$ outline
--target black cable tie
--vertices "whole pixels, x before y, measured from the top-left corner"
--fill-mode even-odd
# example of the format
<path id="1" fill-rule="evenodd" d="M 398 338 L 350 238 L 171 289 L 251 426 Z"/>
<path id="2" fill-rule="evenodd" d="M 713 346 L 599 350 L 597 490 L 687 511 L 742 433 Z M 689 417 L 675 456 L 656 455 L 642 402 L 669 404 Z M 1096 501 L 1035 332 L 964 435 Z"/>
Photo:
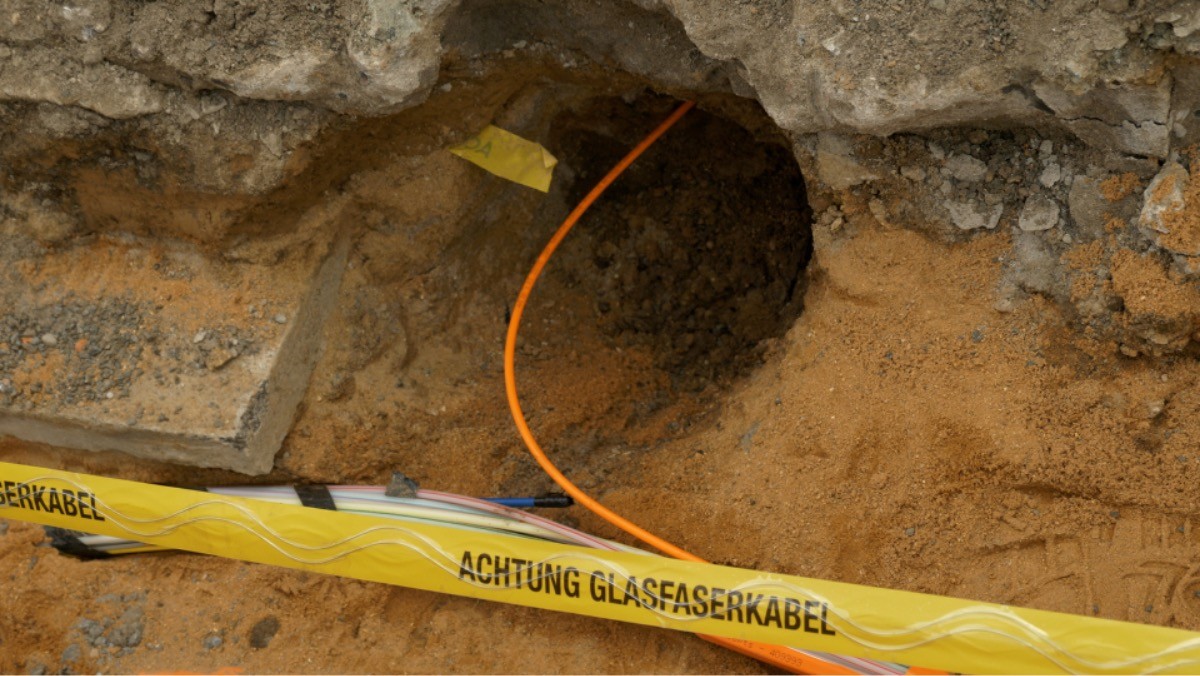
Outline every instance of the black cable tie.
<path id="1" fill-rule="evenodd" d="M 308 507 L 327 510 L 336 511 L 336 506 L 333 498 L 327 486 L 323 485 L 295 485 L 294 489 L 303 506 Z"/>

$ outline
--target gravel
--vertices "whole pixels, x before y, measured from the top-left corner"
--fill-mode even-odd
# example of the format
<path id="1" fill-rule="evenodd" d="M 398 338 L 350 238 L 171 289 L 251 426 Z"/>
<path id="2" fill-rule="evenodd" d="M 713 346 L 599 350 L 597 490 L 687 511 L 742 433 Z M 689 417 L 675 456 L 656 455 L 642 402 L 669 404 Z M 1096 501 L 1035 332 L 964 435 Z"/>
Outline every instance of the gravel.
<path id="1" fill-rule="evenodd" d="M 10 376 L 22 369 L 36 368 L 53 355 L 61 356 L 64 364 L 43 381 L 17 387 L 10 378 L 0 377 L 0 404 L 28 408 L 35 395 L 48 402 L 66 404 L 100 400 L 110 393 L 115 397 L 127 397 L 146 344 L 158 341 L 158 335 L 143 328 L 143 318 L 150 308 L 121 299 L 106 300 L 98 303 L 70 299 L 59 304 L 31 309 L 14 311 L 0 317 L 0 374 Z"/>

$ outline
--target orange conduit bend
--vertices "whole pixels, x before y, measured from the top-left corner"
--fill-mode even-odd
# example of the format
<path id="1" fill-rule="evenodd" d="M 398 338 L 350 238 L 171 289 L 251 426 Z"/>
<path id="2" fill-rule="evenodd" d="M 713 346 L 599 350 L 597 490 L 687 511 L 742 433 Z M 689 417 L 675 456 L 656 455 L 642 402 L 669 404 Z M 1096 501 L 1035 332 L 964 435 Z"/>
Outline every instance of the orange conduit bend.
<path id="1" fill-rule="evenodd" d="M 506 396 L 515 423 L 526 446 L 541 468 L 565 491 L 578 502 L 605 520 L 641 541 L 674 558 L 697 562 L 706 562 L 699 557 L 651 533 L 611 510 L 580 489 L 553 464 L 532 433 L 519 402 L 515 376 L 515 353 L 521 319 L 533 289 L 553 254 L 584 213 L 616 179 L 629 166 L 695 105 L 693 101 L 683 103 L 611 169 L 569 214 L 542 251 L 527 276 L 514 305 L 508 327 L 504 351 L 504 369 Z M 794 673 L 853 674 L 857 672 L 784 647 L 760 644 L 748 641 L 701 635 L 706 640 Z"/>

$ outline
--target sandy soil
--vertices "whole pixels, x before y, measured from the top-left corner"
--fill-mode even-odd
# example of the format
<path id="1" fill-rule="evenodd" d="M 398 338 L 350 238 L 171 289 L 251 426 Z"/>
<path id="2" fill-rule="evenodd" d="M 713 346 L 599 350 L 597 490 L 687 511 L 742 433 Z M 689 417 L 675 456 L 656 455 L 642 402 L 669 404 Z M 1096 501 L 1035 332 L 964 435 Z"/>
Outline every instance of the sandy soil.
<path id="1" fill-rule="evenodd" d="M 569 240 L 528 313 L 517 367 L 531 424 L 562 469 L 616 510 L 708 559 L 733 565 L 1200 630 L 1200 445 L 1200 362 L 1188 355 L 1129 358 L 1111 340 L 1085 329 L 1058 304 L 1035 294 L 997 311 L 997 292 L 1015 248 L 1014 235 L 996 231 L 954 244 L 893 228 L 846 207 L 848 224 L 836 232 L 814 225 L 815 252 L 797 289 L 804 302 L 785 315 L 769 294 L 787 270 L 745 274 L 764 259 L 750 255 L 780 230 L 735 229 L 751 209 L 803 236 L 803 225 L 784 216 L 795 204 L 767 204 L 716 185 L 697 191 L 687 170 L 658 167 L 665 189 L 631 189 Z M 182 554 L 81 563 L 49 549 L 39 528 L 13 522 L 0 539 L 0 561 L 7 572 L 0 616 L 0 670 L 11 671 L 485 672 L 762 672 L 764 667 L 685 635 Z M 552 488 L 520 446 L 503 400 L 500 355 L 507 308 L 533 255 L 556 225 L 565 194 L 542 205 L 489 216 L 425 272 L 382 283 L 373 275 L 369 247 L 358 248 L 303 411 L 267 481 L 382 482 L 397 468 L 429 487 L 476 495 L 538 493 Z M 675 212 L 716 214 L 713 224 L 752 235 L 721 242 L 726 261 L 682 259 L 679 266 L 726 265 L 713 276 L 744 281 L 737 289 L 662 287 L 691 296 L 692 313 L 657 326 L 638 321 L 667 295 L 642 295 L 634 308 L 623 307 L 621 286 L 603 286 L 606 276 L 631 267 L 629 288 L 639 288 L 640 259 L 696 250 L 704 230 L 646 251 L 621 221 L 651 218 L 661 226 Z M 1110 240 L 1097 240 L 1095 256 L 1115 261 L 1109 289 L 1124 300 L 1127 319 L 1194 312 L 1194 300 L 1160 263 Z M 186 470 L 102 454 L 82 456 L 8 442 L 0 458 L 154 481 L 215 484 L 246 481 L 234 474 Z M 721 331 L 679 343 L 680 327 L 699 310 L 764 299 Z M 552 516 L 605 537 L 628 540 L 596 517 L 577 509 Z M 754 179 L 748 163 L 712 181 Z M 785 256 L 795 272 L 806 255 Z"/>

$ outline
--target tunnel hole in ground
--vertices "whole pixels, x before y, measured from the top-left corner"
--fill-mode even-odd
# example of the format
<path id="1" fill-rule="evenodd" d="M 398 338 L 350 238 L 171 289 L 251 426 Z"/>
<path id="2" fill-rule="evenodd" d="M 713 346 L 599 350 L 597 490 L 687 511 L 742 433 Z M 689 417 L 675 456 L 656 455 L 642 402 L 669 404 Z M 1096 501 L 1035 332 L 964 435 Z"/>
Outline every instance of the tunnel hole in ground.
<path id="1" fill-rule="evenodd" d="M 623 174 L 579 222 L 551 267 L 571 285 L 590 290 L 601 332 L 612 345 L 649 348 L 658 367 L 669 373 L 675 386 L 693 391 L 746 374 L 762 361 L 764 340 L 784 335 L 803 309 L 806 265 L 811 257 L 811 211 L 807 204 L 804 178 L 784 138 L 763 140 L 732 120 L 699 108 L 692 110 Z M 568 181 L 565 191 L 569 206 L 577 203 L 629 149 L 681 103 L 665 96 L 645 95 L 631 101 L 614 97 L 597 98 L 563 112 L 552 123 L 549 141 L 565 168 L 558 175 Z M 754 104 L 751 127 L 775 129 L 766 114 Z"/>

